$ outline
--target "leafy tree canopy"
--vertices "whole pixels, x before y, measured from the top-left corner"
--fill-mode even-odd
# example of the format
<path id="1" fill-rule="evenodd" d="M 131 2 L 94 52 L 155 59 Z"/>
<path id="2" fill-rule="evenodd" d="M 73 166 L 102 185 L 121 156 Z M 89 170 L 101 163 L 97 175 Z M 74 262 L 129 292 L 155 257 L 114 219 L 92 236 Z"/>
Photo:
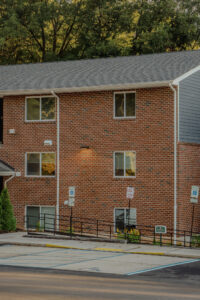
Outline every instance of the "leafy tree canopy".
<path id="1" fill-rule="evenodd" d="M 0 5 L 0 64 L 6 64 L 49 61 L 83 58 L 101 57 L 149 53 L 190 49 L 198 49 L 200 44 L 200 2 L 196 0 L 92 0 L 1 0 Z"/>

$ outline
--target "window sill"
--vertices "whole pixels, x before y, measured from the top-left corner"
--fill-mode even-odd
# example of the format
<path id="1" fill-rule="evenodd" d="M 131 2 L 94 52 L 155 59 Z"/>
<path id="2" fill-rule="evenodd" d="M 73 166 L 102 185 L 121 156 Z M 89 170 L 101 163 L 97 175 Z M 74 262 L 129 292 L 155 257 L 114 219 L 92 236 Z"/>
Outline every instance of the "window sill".
<path id="1" fill-rule="evenodd" d="M 30 175 L 25 175 L 25 178 L 36 178 L 41 179 L 46 178 L 44 179 L 49 178 L 56 178 L 56 176 L 36 176 L 32 175 L 34 176 Z"/>
<path id="2" fill-rule="evenodd" d="M 113 117 L 114 120 L 132 120 L 136 119 L 136 116 L 132 117 Z"/>
<path id="3" fill-rule="evenodd" d="M 54 120 L 25 120 L 25 123 L 55 123 L 56 122 L 55 118 Z"/>
<path id="4" fill-rule="evenodd" d="M 134 179 L 137 177 L 135 176 L 113 176 L 113 179 Z"/>

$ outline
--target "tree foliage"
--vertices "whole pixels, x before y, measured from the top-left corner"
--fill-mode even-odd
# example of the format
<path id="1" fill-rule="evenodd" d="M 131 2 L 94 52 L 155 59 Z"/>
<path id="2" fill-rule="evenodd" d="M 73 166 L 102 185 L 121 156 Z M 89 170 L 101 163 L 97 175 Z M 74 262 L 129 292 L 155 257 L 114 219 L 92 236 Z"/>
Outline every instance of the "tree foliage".
<path id="1" fill-rule="evenodd" d="M 5 64 L 29 62 L 35 62 L 81 58 L 101 57 L 134 54 L 150 53 L 191 49 L 195 49 L 199 48 L 200 42 L 200 2 L 196 0 L 111 0 L 17 0 L 1 0 L 0 5 L 0 63 Z"/>
<path id="2" fill-rule="evenodd" d="M 16 221 L 13 214 L 13 209 L 10 200 L 7 188 L 4 188 L 0 196 L 0 230 L 5 231 L 12 231 L 16 230 Z"/>

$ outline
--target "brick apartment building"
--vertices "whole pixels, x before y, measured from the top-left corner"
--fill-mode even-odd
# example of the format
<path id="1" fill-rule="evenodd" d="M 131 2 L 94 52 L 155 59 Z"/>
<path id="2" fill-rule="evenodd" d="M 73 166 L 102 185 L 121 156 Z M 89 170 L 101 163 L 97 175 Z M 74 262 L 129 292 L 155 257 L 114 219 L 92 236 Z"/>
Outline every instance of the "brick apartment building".
<path id="1" fill-rule="evenodd" d="M 126 197 L 126 189 L 129 185 L 135 189 L 134 199 L 130 201 L 132 223 L 150 225 L 161 224 L 171 228 L 189 229 L 191 225 L 192 204 L 190 202 L 191 185 L 200 185 L 200 50 L 159 54 L 87 60 L 5 66 L 0 66 L 0 179 L 1 188 L 6 184 L 13 205 L 18 227 L 25 228 L 25 216 L 32 215 L 38 216 L 47 213 L 56 214 L 62 216 L 70 214 L 70 210 L 63 202 L 69 198 L 69 187 L 75 187 L 75 205 L 72 212 L 76 217 L 102 219 L 115 222 L 117 227 L 127 216 L 128 201 Z M 200 231 L 200 205 L 196 203 L 195 214 L 195 228 Z"/>

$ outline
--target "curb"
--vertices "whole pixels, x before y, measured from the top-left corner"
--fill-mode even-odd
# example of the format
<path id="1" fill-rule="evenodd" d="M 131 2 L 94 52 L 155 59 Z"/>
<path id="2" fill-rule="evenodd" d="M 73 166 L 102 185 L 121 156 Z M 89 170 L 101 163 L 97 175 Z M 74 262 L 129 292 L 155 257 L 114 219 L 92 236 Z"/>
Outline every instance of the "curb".
<path id="1" fill-rule="evenodd" d="M 9 245 L 22 246 L 41 247 L 54 248 L 78 250 L 86 251 L 90 251 L 109 252 L 116 253 L 133 254 L 145 255 L 158 256 L 174 257 L 178 258 L 182 258 L 199 259 L 200 261 L 200 255 L 187 255 L 177 254 L 173 254 L 162 252 L 153 252 L 133 251 L 128 251 L 119 249 L 103 248 L 92 248 L 86 249 L 88 248 L 83 248 L 68 246 L 59 245 L 49 244 L 35 244 L 29 243 L 11 242 L 0 242 L 0 246 Z"/>

